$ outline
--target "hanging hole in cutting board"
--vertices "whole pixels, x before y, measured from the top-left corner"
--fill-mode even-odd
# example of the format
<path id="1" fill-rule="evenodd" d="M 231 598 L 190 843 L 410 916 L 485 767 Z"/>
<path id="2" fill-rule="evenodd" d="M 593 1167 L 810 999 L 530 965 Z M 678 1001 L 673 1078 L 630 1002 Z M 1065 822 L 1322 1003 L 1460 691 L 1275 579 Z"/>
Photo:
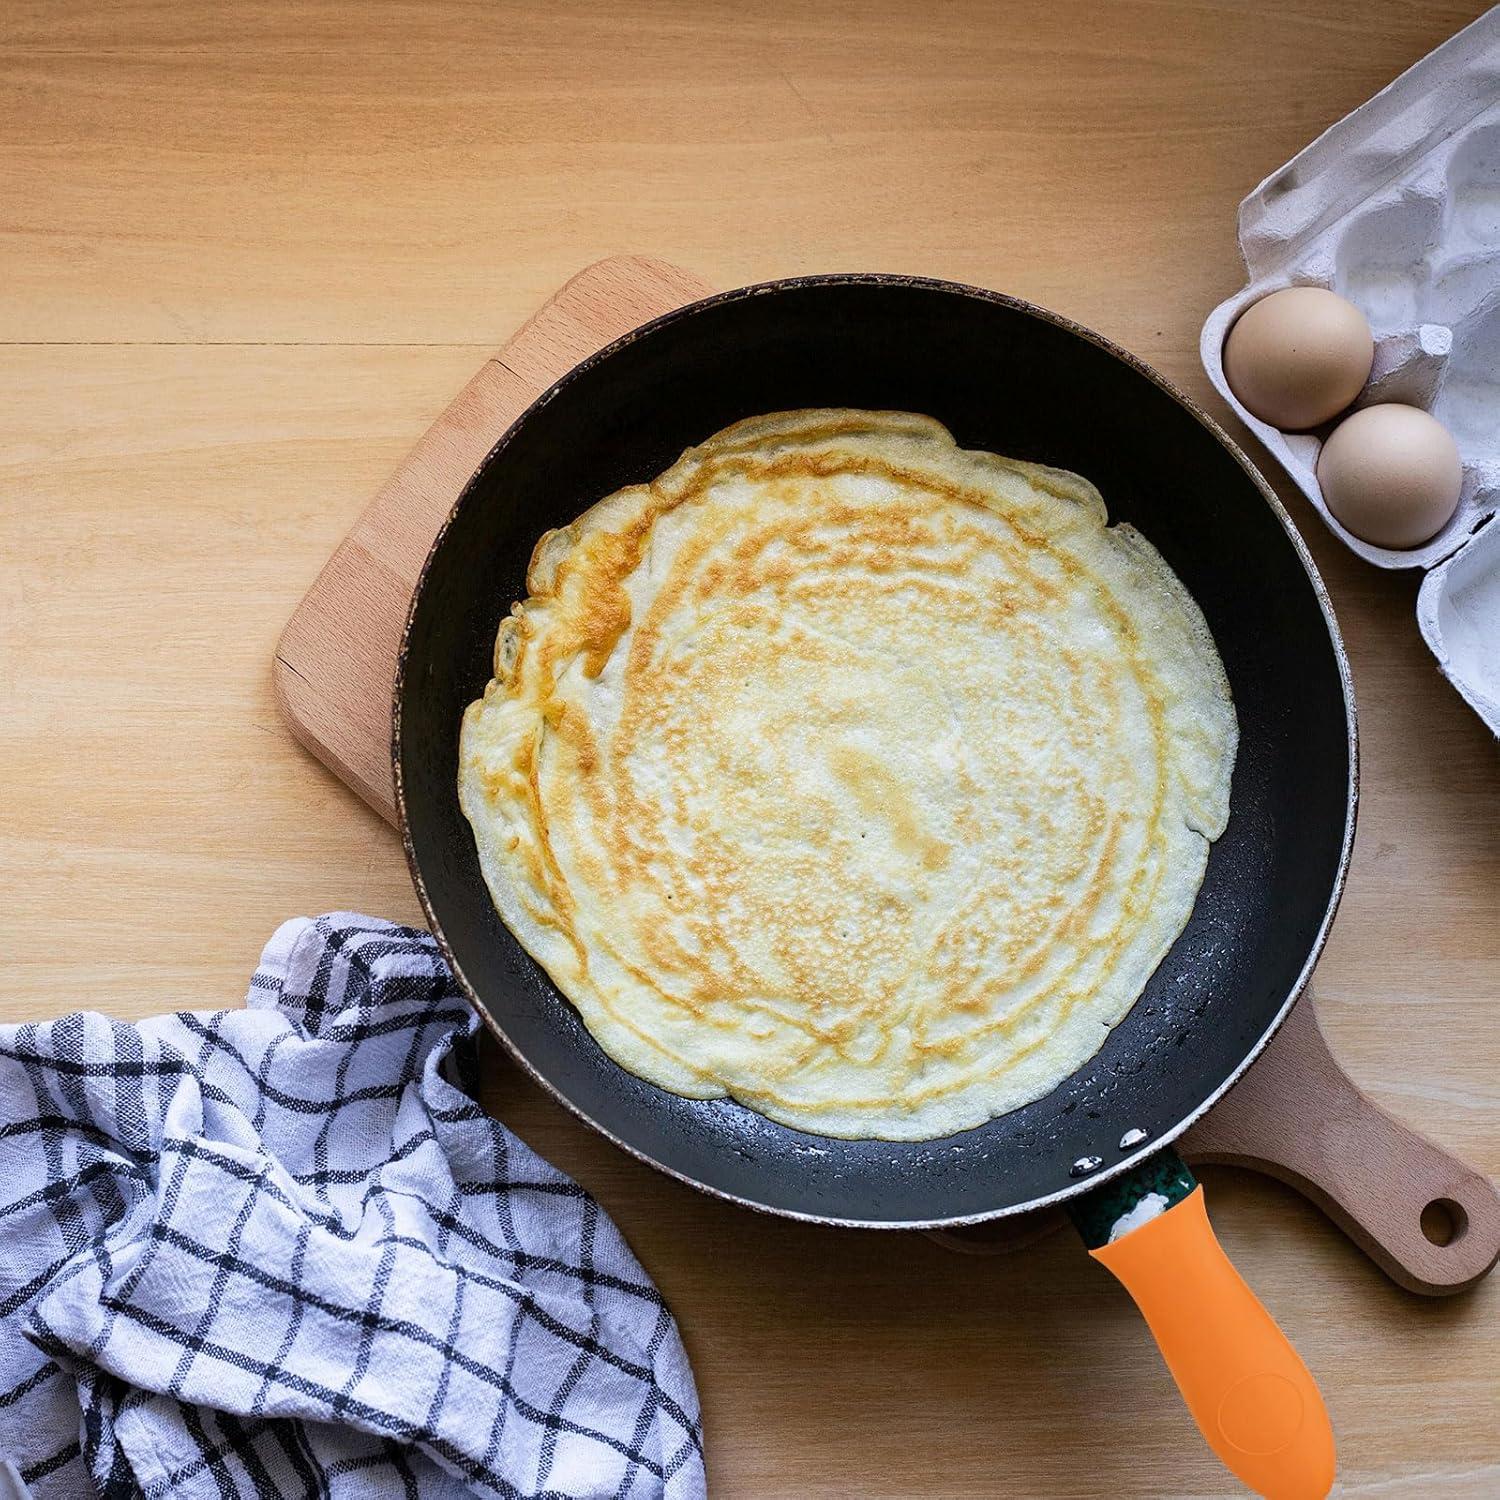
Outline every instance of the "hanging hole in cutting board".
<path id="1" fill-rule="evenodd" d="M 1446 1198 L 1438 1198 L 1429 1202 L 1421 1211 L 1420 1226 L 1426 1239 L 1437 1247 L 1448 1247 L 1461 1239 L 1468 1225 L 1468 1217 L 1462 1206 L 1454 1200 Z"/>

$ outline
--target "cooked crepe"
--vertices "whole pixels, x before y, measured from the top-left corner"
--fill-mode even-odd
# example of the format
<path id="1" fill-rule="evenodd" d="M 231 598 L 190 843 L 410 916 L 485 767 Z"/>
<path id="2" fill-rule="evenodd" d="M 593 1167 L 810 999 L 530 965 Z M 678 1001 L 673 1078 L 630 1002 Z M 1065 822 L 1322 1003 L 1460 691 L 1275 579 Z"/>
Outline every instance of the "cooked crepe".
<path id="1" fill-rule="evenodd" d="M 1072 473 L 960 449 L 939 422 L 907 413 L 812 409 L 745 420 L 692 449 L 653 483 L 619 490 L 537 544 L 527 579 L 530 594 L 500 625 L 492 681 L 462 720 L 458 791 L 498 913 L 574 1005 L 603 1049 L 624 1068 L 681 1096 L 731 1097 L 777 1121 L 826 1136 L 924 1140 L 971 1127 L 1043 1095 L 1095 1054 L 1188 921 L 1213 839 L 1225 828 L 1238 730 L 1226 677 L 1201 612 L 1153 545 L 1126 524 L 1109 527 L 1099 492 Z"/>

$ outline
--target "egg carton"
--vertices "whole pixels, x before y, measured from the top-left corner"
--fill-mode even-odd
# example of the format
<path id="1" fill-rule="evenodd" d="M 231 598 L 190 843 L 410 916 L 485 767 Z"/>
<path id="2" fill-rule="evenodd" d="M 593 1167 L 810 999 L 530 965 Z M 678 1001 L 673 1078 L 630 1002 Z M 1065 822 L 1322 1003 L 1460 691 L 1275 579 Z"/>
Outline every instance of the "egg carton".
<path id="1" fill-rule="evenodd" d="M 1421 627 L 1444 673 L 1500 736 L 1500 684 L 1493 679 L 1500 650 L 1500 524 L 1488 526 L 1500 508 L 1500 10 L 1497 6 L 1438 48 L 1263 181 L 1239 206 L 1239 242 L 1250 280 L 1209 315 L 1200 337 L 1201 358 L 1210 381 L 1314 505 L 1329 529 L 1363 558 L 1382 568 L 1430 568 L 1418 605 Z M 1294 284 L 1331 288 L 1364 311 L 1376 342 L 1371 376 L 1355 407 L 1393 400 L 1427 409 L 1453 433 L 1463 465 L 1463 486 L 1455 514 L 1441 532 L 1420 547 L 1395 551 L 1354 537 L 1329 511 L 1314 473 L 1321 442 L 1338 420 L 1310 433 L 1283 433 L 1252 415 L 1234 396 L 1222 368 L 1223 339 L 1239 313 L 1266 294 Z"/>

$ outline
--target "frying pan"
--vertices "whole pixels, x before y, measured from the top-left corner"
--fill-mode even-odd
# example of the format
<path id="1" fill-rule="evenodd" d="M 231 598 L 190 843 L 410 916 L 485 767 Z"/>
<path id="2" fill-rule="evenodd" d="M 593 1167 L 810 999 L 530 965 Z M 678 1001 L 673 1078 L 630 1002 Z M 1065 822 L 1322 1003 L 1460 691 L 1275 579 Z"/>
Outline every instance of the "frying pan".
<path id="1" fill-rule="evenodd" d="M 1322 1401 L 1305 1368 L 1217 1248 L 1189 1173 L 1167 1146 L 1230 1087 L 1269 1041 L 1302 989 L 1325 939 L 1343 885 L 1353 835 L 1357 788 L 1355 716 L 1347 663 L 1326 594 L 1308 553 L 1270 489 L 1221 430 L 1145 365 L 1099 336 L 1041 308 L 988 291 L 913 277 L 838 275 L 772 282 L 723 294 L 668 314 L 599 351 L 542 395 L 488 453 L 436 538 L 412 600 L 395 682 L 393 757 L 398 812 L 414 881 L 434 934 L 468 996 L 515 1058 L 570 1110 L 629 1152 L 696 1187 L 760 1210 L 832 1224 L 906 1229 L 952 1227 L 1065 1202 L 1089 1245 L 1139 1302 L 1200 1428 L 1234 1472 L 1268 1496 L 1324 1495 L 1332 1482 L 1334 1447 Z M 830 406 L 912 410 L 943 421 L 961 445 L 1071 469 L 1097 484 L 1114 520 L 1133 522 L 1158 548 L 1204 610 L 1231 684 L 1241 731 L 1227 830 L 1214 846 L 1189 924 L 1098 1054 L 1045 1097 L 973 1130 L 928 1142 L 841 1141 L 806 1135 L 730 1102 L 680 1099 L 617 1066 L 494 912 L 456 795 L 459 718 L 488 681 L 497 623 L 519 597 L 534 542 L 616 488 L 655 477 L 693 443 L 743 417 L 783 409 Z"/>

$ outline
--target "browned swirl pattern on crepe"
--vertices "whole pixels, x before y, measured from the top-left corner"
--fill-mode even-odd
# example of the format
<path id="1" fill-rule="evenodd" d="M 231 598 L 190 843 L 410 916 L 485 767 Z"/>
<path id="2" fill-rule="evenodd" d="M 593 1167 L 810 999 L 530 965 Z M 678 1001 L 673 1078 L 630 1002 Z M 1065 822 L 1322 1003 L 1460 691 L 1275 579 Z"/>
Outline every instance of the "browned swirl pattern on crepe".
<path id="1" fill-rule="evenodd" d="M 830 410 L 784 413 L 739 423 L 692 450 L 652 484 L 621 490 L 536 546 L 525 600 L 500 626 L 493 682 L 463 718 L 458 789 L 497 909 L 616 1061 L 641 1076 L 692 1098 L 730 1095 L 774 1119 L 823 1135 L 921 1140 L 969 1127 L 1044 1094 L 1091 1055 L 1134 1000 L 1186 921 L 1226 812 L 1237 733 L 1227 682 L 1201 613 L 1154 548 L 1128 526 L 1106 527 L 1102 499 L 1081 477 L 957 448 L 943 426 L 914 414 Z"/>

